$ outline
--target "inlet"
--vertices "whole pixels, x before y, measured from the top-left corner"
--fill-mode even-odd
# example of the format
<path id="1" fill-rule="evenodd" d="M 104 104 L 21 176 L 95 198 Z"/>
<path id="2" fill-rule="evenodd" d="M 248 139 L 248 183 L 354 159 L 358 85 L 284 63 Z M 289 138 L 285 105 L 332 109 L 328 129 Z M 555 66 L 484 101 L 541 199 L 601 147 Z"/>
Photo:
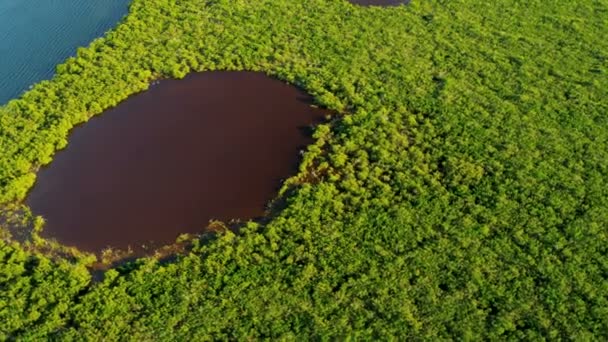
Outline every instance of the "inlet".
<path id="1" fill-rule="evenodd" d="M 182 80 L 164 80 L 152 85 L 149 90 L 131 97 L 114 108 L 73 129 L 70 133 L 68 147 L 56 154 L 53 162 L 39 171 L 37 181 L 26 201 L 35 215 L 42 215 L 46 221 L 43 236 L 86 251 L 99 252 L 107 248 L 138 251 L 173 243 L 181 233 L 201 233 L 211 220 L 251 220 L 265 215 L 267 205 L 274 197 L 283 180 L 296 172 L 301 150 L 311 143 L 311 126 L 324 120 L 328 112 L 311 106 L 312 98 L 297 88 L 260 73 L 250 72 L 205 72 L 190 75 Z"/>

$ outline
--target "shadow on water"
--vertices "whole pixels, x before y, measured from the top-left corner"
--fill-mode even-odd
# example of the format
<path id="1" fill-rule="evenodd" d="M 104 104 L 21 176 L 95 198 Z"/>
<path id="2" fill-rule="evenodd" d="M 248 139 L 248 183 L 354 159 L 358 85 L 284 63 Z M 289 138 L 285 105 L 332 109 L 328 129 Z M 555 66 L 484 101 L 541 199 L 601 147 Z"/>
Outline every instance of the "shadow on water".
<path id="1" fill-rule="evenodd" d="M 116 107 L 75 128 L 70 134 L 68 148 L 57 153 L 52 163 L 39 171 L 37 182 L 26 201 L 35 214 L 44 216 L 47 221 L 42 236 L 54 238 L 62 244 L 97 253 L 108 247 L 125 250 L 130 248 L 139 256 L 154 248 L 173 243 L 181 233 L 201 233 L 211 220 L 229 221 L 254 219 L 265 216 L 267 203 L 273 199 L 282 181 L 296 172 L 301 150 L 311 143 L 311 126 L 324 120 L 329 111 L 312 107 L 312 98 L 298 89 L 260 73 L 248 72 L 206 72 L 190 75 L 182 80 L 163 80 L 145 92 L 131 97 Z"/>

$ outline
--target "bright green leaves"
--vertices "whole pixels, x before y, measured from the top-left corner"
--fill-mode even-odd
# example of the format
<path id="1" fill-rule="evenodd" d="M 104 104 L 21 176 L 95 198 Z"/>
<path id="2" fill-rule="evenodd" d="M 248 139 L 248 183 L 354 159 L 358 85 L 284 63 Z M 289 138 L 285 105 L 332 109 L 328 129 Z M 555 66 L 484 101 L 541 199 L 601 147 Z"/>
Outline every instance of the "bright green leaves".
<path id="1" fill-rule="evenodd" d="M 0 110 L 0 203 L 22 199 L 34 181 L 33 168 L 50 160 L 55 148 L 65 147 L 68 129 L 149 86 L 147 82 L 160 77 L 182 78 L 192 70 L 260 70 L 300 86 L 313 95 L 317 104 L 341 111 L 333 122 L 316 127 L 315 143 L 303 152 L 300 174 L 284 187 L 285 207 L 268 222 L 251 224 L 242 236 L 226 232 L 207 245 L 200 243 L 191 253 L 168 265 L 153 262 L 132 264 L 129 268 L 107 272 L 105 280 L 87 289 L 84 270 L 44 262 L 29 268 L 30 254 L 16 248 L 0 249 L 0 290 L 3 337 L 97 339 L 131 338 L 136 340 L 275 339 L 452 339 L 477 340 L 606 339 L 607 309 L 608 143 L 606 53 L 605 1 L 548 2 L 416 1 L 402 8 L 380 9 L 357 8 L 339 0 L 179 1 L 135 0 L 124 23 L 59 67 L 57 76 Z"/>

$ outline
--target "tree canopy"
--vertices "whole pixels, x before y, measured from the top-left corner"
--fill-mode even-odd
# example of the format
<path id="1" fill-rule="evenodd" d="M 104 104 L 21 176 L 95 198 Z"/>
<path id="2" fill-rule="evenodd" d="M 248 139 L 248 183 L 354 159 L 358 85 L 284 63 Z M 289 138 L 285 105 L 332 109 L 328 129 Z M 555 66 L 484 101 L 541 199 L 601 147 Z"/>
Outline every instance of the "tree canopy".
<path id="1" fill-rule="evenodd" d="M 83 263 L 53 259 L 6 239 L 0 243 L 0 339 L 114 340 L 122 336 L 142 340 L 390 338 L 488 340 L 606 340 L 608 332 L 608 120 L 608 1 L 430 0 L 389 8 L 355 6 L 341 0 L 133 0 L 129 14 L 120 25 L 57 67 L 56 75 L 0 108 L 0 204 L 21 202 L 35 181 L 35 170 L 51 161 L 55 151 L 67 145 L 69 129 L 149 86 L 150 81 L 164 77 L 183 78 L 188 72 L 212 70 L 258 70 L 305 89 L 322 105 L 341 113 L 341 119 L 316 127 L 315 142 L 304 155 L 299 174 L 286 181 L 282 193 L 287 205 L 268 222 L 247 224 L 238 235 L 227 232 L 166 264 L 147 257 L 121 269 L 107 271 L 102 282 L 94 282 Z"/>

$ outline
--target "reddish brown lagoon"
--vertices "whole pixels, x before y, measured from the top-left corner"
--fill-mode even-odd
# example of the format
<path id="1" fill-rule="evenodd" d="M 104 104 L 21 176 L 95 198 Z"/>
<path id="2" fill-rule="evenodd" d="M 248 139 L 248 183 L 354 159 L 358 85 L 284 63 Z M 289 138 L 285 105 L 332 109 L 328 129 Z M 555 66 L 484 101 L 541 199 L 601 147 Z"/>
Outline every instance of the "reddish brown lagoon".
<path id="1" fill-rule="evenodd" d="M 37 182 L 27 200 L 34 213 L 43 216 L 47 221 L 43 235 L 57 239 L 61 243 L 96 253 L 109 246 L 121 249 L 129 247 L 141 251 L 142 244 L 157 246 L 174 242 L 178 234 L 202 232 L 210 220 L 253 219 L 261 216 L 283 180 L 296 172 L 300 150 L 311 142 L 309 125 L 322 121 L 327 112 L 311 107 L 311 98 L 294 87 L 259 73 L 245 72 L 209 72 L 191 75 L 183 80 L 165 80 L 73 130 L 67 148 L 56 155 L 53 162 L 39 172 Z"/>

